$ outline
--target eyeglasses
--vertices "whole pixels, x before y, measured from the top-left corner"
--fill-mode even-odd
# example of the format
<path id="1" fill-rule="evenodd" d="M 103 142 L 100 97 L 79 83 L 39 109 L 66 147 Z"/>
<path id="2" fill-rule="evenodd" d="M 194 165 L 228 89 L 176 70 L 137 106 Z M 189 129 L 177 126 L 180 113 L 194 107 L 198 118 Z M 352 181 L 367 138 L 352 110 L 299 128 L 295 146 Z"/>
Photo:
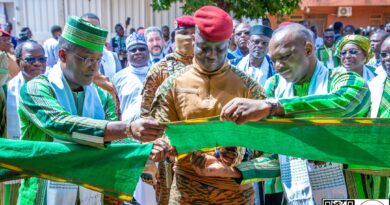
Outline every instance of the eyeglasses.
<path id="1" fill-rule="evenodd" d="M 268 43 L 270 42 L 259 40 L 251 41 L 253 40 L 249 41 L 256 45 L 259 45 L 268 46 Z"/>
<path id="2" fill-rule="evenodd" d="M 141 52 L 145 52 L 146 50 L 146 48 L 144 47 L 137 47 L 139 48 L 135 48 L 128 50 L 132 53 L 136 53 L 137 50 Z"/>
<path id="3" fill-rule="evenodd" d="M 99 63 L 103 60 L 101 58 L 97 59 L 91 58 L 87 58 L 80 56 L 73 52 L 71 52 L 73 55 L 79 59 L 80 59 L 81 62 L 86 65 L 97 64 L 101 64 Z"/>
<path id="4" fill-rule="evenodd" d="M 27 57 L 23 59 L 22 60 L 29 64 L 33 64 L 37 62 L 38 61 L 39 63 L 43 63 L 42 64 L 47 62 L 47 57 L 40 57 L 36 58 L 32 57 Z"/>
<path id="5" fill-rule="evenodd" d="M 386 58 L 390 56 L 390 52 L 381 52 L 380 55 L 382 59 Z"/>
<path id="6" fill-rule="evenodd" d="M 325 39 L 334 39 L 334 36 L 324 36 Z"/>
<path id="7" fill-rule="evenodd" d="M 234 35 L 241 36 L 242 34 L 249 35 L 250 35 L 250 31 L 247 31 L 243 32 L 238 32 Z"/>
<path id="8" fill-rule="evenodd" d="M 354 56 L 358 54 L 359 52 L 360 54 L 360 51 L 356 49 L 351 49 L 349 50 L 342 50 L 340 53 L 340 55 L 344 57 L 345 56 L 346 56 L 348 52 L 350 55 L 354 55 Z"/>

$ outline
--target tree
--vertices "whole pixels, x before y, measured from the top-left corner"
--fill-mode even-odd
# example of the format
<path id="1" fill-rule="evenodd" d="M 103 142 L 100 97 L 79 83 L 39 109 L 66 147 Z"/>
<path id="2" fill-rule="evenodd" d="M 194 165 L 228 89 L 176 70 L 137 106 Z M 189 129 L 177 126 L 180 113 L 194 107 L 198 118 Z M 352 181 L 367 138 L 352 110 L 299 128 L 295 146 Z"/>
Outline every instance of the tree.
<path id="1" fill-rule="evenodd" d="M 232 12 L 235 18 L 247 17 L 253 19 L 264 17 L 271 15 L 281 16 L 291 14 L 295 9 L 299 8 L 299 4 L 301 0 L 187 0 L 182 8 L 184 14 L 188 14 L 190 15 L 199 8 L 205 5 L 212 5 L 217 6 L 223 9 L 227 12 Z M 170 8 L 171 4 L 178 1 L 183 2 L 183 0 L 152 0 L 152 6 L 155 11 L 167 10 Z"/>

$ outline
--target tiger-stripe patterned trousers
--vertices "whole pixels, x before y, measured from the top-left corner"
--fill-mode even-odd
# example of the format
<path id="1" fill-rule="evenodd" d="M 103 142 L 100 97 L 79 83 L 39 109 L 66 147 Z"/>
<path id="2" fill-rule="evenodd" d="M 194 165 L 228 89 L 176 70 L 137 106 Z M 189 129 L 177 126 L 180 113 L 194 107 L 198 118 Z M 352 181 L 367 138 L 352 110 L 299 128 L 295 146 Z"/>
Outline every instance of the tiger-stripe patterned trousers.
<path id="1" fill-rule="evenodd" d="M 252 186 L 248 186 L 248 188 L 240 190 L 229 190 L 221 189 L 198 182 L 187 178 L 180 175 L 175 174 L 171 189 L 169 201 L 169 205 L 202 205 L 206 204 L 215 205 L 224 205 L 228 204 L 241 205 L 254 205 L 254 190 Z"/>

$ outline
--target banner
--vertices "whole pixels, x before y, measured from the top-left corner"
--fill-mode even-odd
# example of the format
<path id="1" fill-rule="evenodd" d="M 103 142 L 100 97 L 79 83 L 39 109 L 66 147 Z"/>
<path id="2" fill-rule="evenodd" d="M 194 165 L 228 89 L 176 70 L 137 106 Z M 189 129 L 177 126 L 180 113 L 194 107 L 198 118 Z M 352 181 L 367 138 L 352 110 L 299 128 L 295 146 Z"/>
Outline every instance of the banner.
<path id="1" fill-rule="evenodd" d="M 348 164 L 352 164 L 369 165 L 390 168 L 390 119 L 344 118 L 315 118 L 307 119 L 268 119 L 258 122 L 252 122 L 241 125 L 237 125 L 231 122 L 214 119 L 202 119 L 169 124 L 166 133 L 171 143 L 176 149 L 179 155 L 202 149 L 223 146 L 239 146 L 270 153 L 280 154 L 307 159 Z"/>
<path id="2" fill-rule="evenodd" d="M 26 175 L 57 181 L 73 183 L 123 200 L 130 200 L 141 175 L 152 148 L 153 144 L 110 144 L 104 149 L 99 149 L 81 145 L 50 142 L 24 141 L 4 139 L 0 139 L 0 166 L 7 169 Z M 10 173 L 3 170 L 3 174 Z"/>

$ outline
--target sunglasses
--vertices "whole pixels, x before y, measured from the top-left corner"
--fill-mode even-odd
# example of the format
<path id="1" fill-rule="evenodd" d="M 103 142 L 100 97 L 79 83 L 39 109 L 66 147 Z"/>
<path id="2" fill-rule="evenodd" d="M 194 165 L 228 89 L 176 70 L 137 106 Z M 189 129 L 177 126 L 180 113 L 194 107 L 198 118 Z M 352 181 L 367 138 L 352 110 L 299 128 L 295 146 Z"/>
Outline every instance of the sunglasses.
<path id="1" fill-rule="evenodd" d="M 241 36 L 242 34 L 249 35 L 250 35 L 250 31 L 247 31 L 243 32 L 238 32 L 234 35 Z"/>
<path id="2" fill-rule="evenodd" d="M 325 39 L 333 39 L 335 37 L 333 36 L 324 36 Z"/>
<path id="3" fill-rule="evenodd" d="M 354 56 L 358 54 L 359 52 L 360 54 L 360 51 L 356 49 L 351 49 L 349 50 L 342 50 L 340 53 L 340 55 L 344 57 L 345 56 L 346 56 L 348 52 L 350 55 L 354 55 Z"/>
<path id="4" fill-rule="evenodd" d="M 146 50 L 146 48 L 144 47 L 138 47 L 140 48 L 135 48 L 128 50 L 132 53 L 136 53 L 137 51 L 137 50 L 141 52 L 145 52 Z"/>
<path id="5" fill-rule="evenodd" d="M 32 57 L 27 57 L 21 60 L 23 60 L 23 61 L 29 64 L 33 64 L 37 62 L 38 61 L 39 63 L 43 63 L 42 64 L 47 62 L 47 57 L 40 57 L 36 58 Z"/>
<path id="6" fill-rule="evenodd" d="M 382 59 L 386 58 L 390 56 L 390 52 L 381 52 L 380 55 Z"/>

